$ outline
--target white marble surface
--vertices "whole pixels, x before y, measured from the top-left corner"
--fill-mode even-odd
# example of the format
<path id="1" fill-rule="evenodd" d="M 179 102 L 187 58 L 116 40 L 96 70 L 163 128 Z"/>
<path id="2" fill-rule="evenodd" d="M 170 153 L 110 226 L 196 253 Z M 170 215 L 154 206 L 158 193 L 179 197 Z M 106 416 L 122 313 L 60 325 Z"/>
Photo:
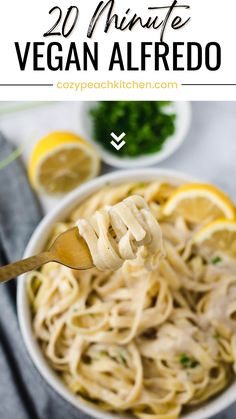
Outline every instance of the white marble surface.
<path id="1" fill-rule="evenodd" d="M 191 126 L 185 142 L 177 152 L 158 166 L 182 171 L 218 185 L 231 195 L 236 203 L 236 102 L 193 102 L 192 107 L 193 116 Z M 3 114 L 3 110 L 14 105 L 5 103 L 0 104 L 0 129 L 7 137 L 11 142 L 17 145 L 26 144 L 23 157 L 26 163 L 33 145 L 43 134 L 52 130 L 72 130 L 83 135 L 83 125 L 81 118 L 83 107 L 83 103 L 55 103 L 43 104 L 30 110 L 19 111 L 11 114 Z M 215 419 L 236 419 L 236 404 L 228 410 L 218 415 Z M 46 200 L 41 198 L 45 211 L 56 205 L 56 200 Z M 104 165 L 103 173 L 114 169 Z"/>

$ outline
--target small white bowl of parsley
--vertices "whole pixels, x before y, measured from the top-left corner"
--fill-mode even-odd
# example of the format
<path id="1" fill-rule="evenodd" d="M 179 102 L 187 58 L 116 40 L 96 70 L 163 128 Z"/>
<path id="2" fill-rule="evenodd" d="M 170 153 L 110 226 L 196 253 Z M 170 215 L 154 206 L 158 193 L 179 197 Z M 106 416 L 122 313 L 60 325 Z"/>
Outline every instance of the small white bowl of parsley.
<path id="1" fill-rule="evenodd" d="M 96 147 L 104 161 L 110 165 L 121 168 L 130 168 L 153 165 L 164 160 L 177 150 L 185 138 L 190 125 L 191 115 L 191 110 L 189 102 L 143 101 L 103 101 L 90 103 L 87 110 L 89 117 L 89 137 Z M 113 132 L 119 137 L 123 132 L 127 135 L 123 138 L 125 145 L 117 151 L 111 144 L 112 139 L 111 134 Z"/>

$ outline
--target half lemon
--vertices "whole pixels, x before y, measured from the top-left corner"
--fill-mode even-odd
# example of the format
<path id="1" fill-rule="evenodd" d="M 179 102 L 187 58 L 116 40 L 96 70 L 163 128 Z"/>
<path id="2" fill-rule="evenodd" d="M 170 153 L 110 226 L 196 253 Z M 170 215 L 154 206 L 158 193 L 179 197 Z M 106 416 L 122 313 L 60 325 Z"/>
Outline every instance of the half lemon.
<path id="1" fill-rule="evenodd" d="M 81 184 L 93 178 L 98 174 L 100 166 L 100 160 L 97 152 L 94 147 L 82 138 L 70 132 L 53 132 L 40 140 L 36 145 L 31 156 L 29 164 L 29 177 L 32 185 L 36 190 L 50 195 L 59 194 L 64 194 L 72 190 Z"/>
<path id="2" fill-rule="evenodd" d="M 179 187 L 171 196 L 165 204 L 163 210 L 163 215 L 169 216 L 173 214 L 174 212 L 182 216 L 188 221 L 196 223 L 208 222 L 223 217 L 232 220 L 235 216 L 235 211 L 233 203 L 227 195 L 213 185 L 193 183 L 194 184 L 187 184 Z"/>

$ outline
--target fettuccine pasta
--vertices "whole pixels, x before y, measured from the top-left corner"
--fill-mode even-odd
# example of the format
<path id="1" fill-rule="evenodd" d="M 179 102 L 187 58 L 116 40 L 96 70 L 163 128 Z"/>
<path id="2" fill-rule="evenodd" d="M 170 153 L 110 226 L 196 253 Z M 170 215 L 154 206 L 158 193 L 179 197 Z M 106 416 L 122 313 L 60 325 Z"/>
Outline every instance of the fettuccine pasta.
<path id="1" fill-rule="evenodd" d="M 175 190 L 175 186 L 160 182 L 152 182 L 147 184 L 124 184 L 112 187 L 107 186 L 84 201 L 65 223 L 56 223 L 51 240 L 81 219 L 90 220 L 94 229 L 101 221 L 93 217 L 96 211 L 108 208 L 133 195 L 143 197 L 161 228 L 166 256 L 160 259 L 157 268 L 153 270 L 147 269 L 142 252 L 138 252 L 137 257 L 127 261 L 115 272 L 111 270 L 113 266 L 108 258 L 99 259 L 97 265 L 107 270 L 103 271 L 96 268 L 86 271 L 74 271 L 55 263 L 51 263 L 28 275 L 28 292 L 32 305 L 33 329 L 45 355 L 51 365 L 71 391 L 96 407 L 109 411 L 130 414 L 142 419 L 178 419 L 182 411 L 204 402 L 224 389 L 229 385 L 236 370 L 236 261 L 220 252 L 220 263 L 212 264 L 212 255 L 193 243 L 192 236 L 201 226 L 188 221 L 179 215 L 163 216 L 162 206 Z M 116 214 L 112 213 L 112 226 L 120 240 L 116 221 Z M 128 251 L 123 245 L 120 254 L 126 257 Z"/>
<path id="2" fill-rule="evenodd" d="M 137 257 L 138 249 L 142 247 L 140 254 L 144 261 L 146 266 L 152 269 L 157 268 L 159 257 L 163 254 L 162 235 L 160 227 L 157 221 L 150 211 L 146 202 L 141 196 L 133 195 L 112 206 L 108 206 L 95 212 L 91 217 L 77 220 L 77 224 L 80 234 L 85 240 L 89 248 L 95 266 L 99 269 L 104 271 L 108 269 L 112 271 L 116 270 L 121 267 L 126 260 L 134 259 Z"/>

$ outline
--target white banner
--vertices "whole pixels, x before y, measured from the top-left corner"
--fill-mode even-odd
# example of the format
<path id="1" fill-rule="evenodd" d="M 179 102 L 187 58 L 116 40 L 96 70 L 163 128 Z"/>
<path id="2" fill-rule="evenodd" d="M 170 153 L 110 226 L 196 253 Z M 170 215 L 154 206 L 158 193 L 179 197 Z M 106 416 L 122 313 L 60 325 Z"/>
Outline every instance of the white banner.
<path id="1" fill-rule="evenodd" d="M 235 20 L 236 5 L 234 0 L 228 0 L 226 4 L 216 0 L 147 0 L 138 2 L 134 0 L 91 0 L 87 1 L 65 0 L 34 2 L 30 0 L 4 2 L 1 7 L 0 22 L 0 55 L 1 59 L 0 74 L 0 100 L 102 100 L 124 99 L 131 100 L 169 99 L 173 100 L 206 99 L 210 100 L 236 99 Z"/>

